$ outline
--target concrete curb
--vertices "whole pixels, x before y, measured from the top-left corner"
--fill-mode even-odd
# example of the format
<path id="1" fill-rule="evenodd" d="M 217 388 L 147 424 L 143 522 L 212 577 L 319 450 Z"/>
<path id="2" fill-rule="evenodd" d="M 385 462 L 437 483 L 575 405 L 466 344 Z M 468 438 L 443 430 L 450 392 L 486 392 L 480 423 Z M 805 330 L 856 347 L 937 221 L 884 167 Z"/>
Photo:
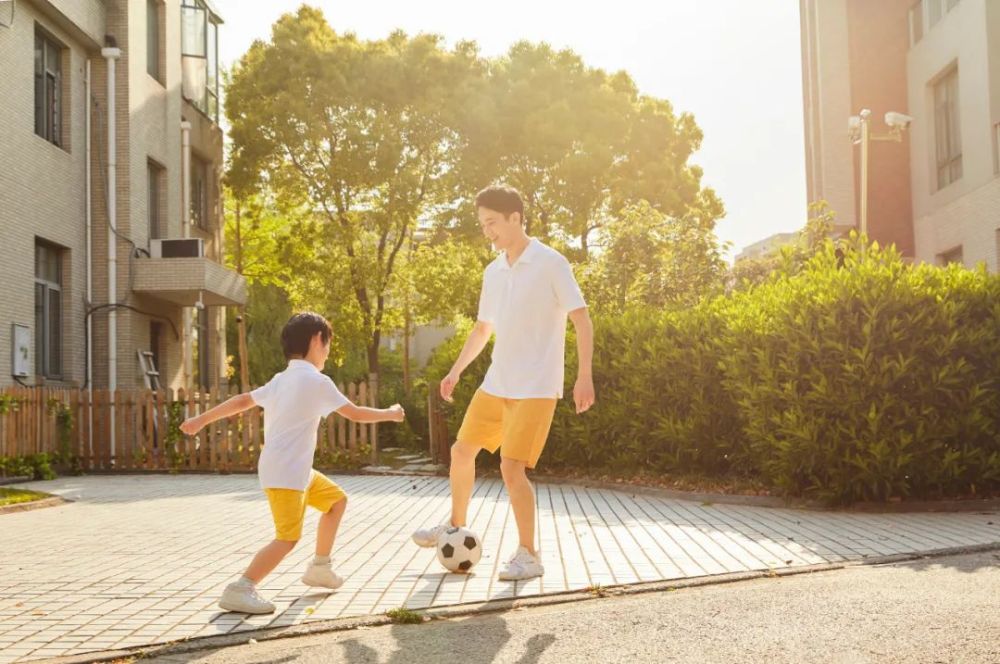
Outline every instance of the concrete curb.
<path id="1" fill-rule="evenodd" d="M 11 513 L 20 512 L 59 506 L 60 505 L 70 503 L 74 501 L 57 496 L 51 496 L 51 497 L 24 503 L 18 503 L 4 506 L 0 506 L 0 515 Z"/>
<path id="2" fill-rule="evenodd" d="M 547 606 L 662 591 L 670 591 L 771 578 L 778 578 L 838 570 L 853 567 L 880 565 L 1000 550 L 1000 541 L 989 544 L 938 549 L 920 553 L 874 556 L 861 560 L 796 567 L 723 574 L 683 579 L 648 582 L 493 601 L 413 611 L 429 620 L 448 619 L 527 608 Z M 323 621 L 286 627 L 242 631 L 236 634 L 203 637 L 150 646 L 118 650 L 102 651 L 71 656 L 36 660 L 31 660 L 33 664 L 84 664 L 129 658 L 142 659 L 158 656 L 187 654 L 204 650 L 243 645 L 250 639 L 261 641 L 300 637 L 391 624 L 392 620 L 383 614 Z"/>

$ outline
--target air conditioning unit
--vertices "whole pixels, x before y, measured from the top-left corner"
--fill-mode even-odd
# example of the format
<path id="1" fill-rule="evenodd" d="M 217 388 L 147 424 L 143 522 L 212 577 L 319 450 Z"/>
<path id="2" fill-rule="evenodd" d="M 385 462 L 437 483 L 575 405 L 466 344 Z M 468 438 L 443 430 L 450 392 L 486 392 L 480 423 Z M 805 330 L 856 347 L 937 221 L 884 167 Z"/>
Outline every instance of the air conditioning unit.
<path id="1" fill-rule="evenodd" d="M 151 240 L 150 252 L 152 258 L 199 258 L 204 256 L 204 251 L 203 240 L 200 238 L 186 238 L 182 239 L 155 239 Z"/>

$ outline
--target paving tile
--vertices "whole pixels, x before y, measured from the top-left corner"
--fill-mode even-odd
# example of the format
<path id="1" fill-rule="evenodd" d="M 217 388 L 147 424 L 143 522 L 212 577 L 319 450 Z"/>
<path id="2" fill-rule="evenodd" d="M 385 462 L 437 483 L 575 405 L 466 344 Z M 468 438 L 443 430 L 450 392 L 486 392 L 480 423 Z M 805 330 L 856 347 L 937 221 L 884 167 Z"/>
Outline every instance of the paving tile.
<path id="1" fill-rule="evenodd" d="M 216 599 L 272 534 L 266 501 L 252 475 L 65 477 L 26 485 L 76 500 L 58 508 L 5 515 L 0 558 L 0 663 L 128 646 L 162 643 L 178 639 L 382 612 L 400 606 L 419 608 L 566 591 L 593 586 L 684 578 L 738 571 L 792 567 L 904 552 L 915 553 L 956 546 L 1000 542 L 1000 518 L 995 514 L 858 514 L 712 505 L 567 485 L 538 485 L 537 530 L 546 576 L 528 582 L 508 583 L 496 579 L 499 568 L 517 546 L 517 531 L 502 482 L 478 481 L 470 506 L 470 526 L 480 537 L 485 555 L 471 575 L 447 575 L 438 564 L 434 550 L 414 547 L 409 536 L 414 528 L 446 521 L 450 504 L 447 479 L 431 477 L 377 476 L 336 477 L 352 498 L 333 557 L 336 570 L 348 580 L 334 593 L 319 593 L 302 585 L 298 578 L 311 555 L 317 513 L 307 515 L 303 541 L 260 589 L 279 605 L 276 615 L 248 617 L 220 612 Z"/>

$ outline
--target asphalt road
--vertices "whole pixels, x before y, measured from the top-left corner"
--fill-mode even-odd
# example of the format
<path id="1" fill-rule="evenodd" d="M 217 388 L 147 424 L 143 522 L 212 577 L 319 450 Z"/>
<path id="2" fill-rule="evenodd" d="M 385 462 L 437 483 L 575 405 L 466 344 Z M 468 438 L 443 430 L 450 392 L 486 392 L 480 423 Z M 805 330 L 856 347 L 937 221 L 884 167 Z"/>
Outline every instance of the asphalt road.
<path id="1" fill-rule="evenodd" d="M 1000 550 L 877 566 L 862 566 L 826 572 L 618 597 L 603 597 L 585 601 L 409 625 L 387 625 L 182 654 L 155 656 L 142 662 L 228 664 L 244 663 L 469 664 L 704 662 L 884 663 L 901 662 L 1000 663 Z"/>

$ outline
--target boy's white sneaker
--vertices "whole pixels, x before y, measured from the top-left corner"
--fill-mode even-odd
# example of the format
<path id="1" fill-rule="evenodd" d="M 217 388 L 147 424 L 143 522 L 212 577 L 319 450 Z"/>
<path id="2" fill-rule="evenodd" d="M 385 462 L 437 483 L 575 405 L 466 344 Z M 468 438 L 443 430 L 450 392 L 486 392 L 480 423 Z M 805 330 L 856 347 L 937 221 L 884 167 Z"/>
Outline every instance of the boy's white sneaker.
<path id="1" fill-rule="evenodd" d="M 218 606 L 226 611 L 251 614 L 268 614 L 275 612 L 275 606 L 260 595 L 254 586 L 240 582 L 234 582 L 227 586 L 219 602 Z"/>
<path id="2" fill-rule="evenodd" d="M 439 538 L 445 531 L 452 527 L 448 524 L 442 524 L 429 528 L 417 529 L 412 535 L 412 539 L 418 546 L 427 548 L 436 546 Z"/>
<path id="3" fill-rule="evenodd" d="M 544 575 L 544 568 L 536 556 L 531 554 L 524 546 L 518 548 L 515 554 L 505 565 L 499 573 L 499 580 L 510 581 L 525 580 Z"/>
<path id="4" fill-rule="evenodd" d="M 334 572 L 330 563 L 318 563 L 309 562 L 307 566 L 306 570 L 300 581 L 306 585 L 313 587 L 318 587 L 335 590 L 342 586 L 345 579 Z"/>

